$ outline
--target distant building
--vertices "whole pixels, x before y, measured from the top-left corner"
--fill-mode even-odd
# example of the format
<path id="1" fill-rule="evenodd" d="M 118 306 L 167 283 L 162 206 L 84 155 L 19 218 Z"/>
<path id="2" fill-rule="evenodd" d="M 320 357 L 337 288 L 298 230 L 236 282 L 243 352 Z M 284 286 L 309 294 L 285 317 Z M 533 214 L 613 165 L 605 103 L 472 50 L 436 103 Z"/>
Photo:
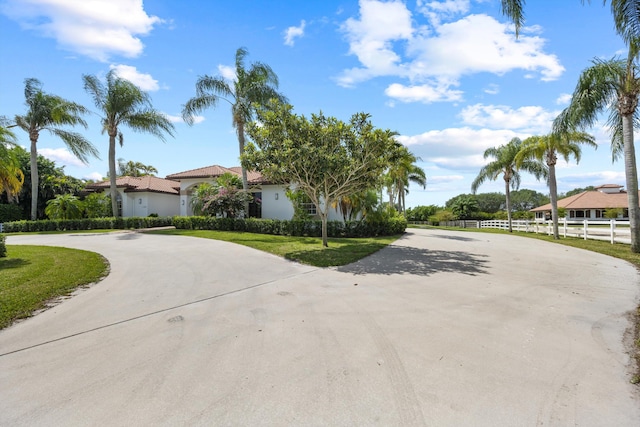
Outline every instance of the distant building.
<path id="1" fill-rule="evenodd" d="M 558 200 L 558 208 L 564 208 L 566 211 L 566 219 L 600 219 L 605 218 L 604 212 L 608 209 L 616 208 L 621 210 L 618 219 L 628 219 L 628 195 L 621 185 L 613 184 L 608 184 L 597 187 L 591 191 L 587 191 L 568 197 Z M 551 219 L 551 203 L 530 210 L 536 214 L 536 219 Z"/>

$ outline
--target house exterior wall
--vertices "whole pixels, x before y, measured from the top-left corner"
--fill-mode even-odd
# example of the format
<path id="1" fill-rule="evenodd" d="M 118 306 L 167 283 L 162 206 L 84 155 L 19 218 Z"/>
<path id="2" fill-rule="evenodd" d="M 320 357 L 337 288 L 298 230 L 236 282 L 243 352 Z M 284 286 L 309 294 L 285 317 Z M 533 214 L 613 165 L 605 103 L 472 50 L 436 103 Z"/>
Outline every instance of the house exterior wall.
<path id="1" fill-rule="evenodd" d="M 286 187 L 281 185 L 262 185 L 262 218 L 272 219 L 287 220 L 293 219 L 294 211 L 293 205 L 286 195 Z M 344 220 L 337 208 L 330 208 L 329 211 L 328 220 L 333 221 L 340 221 Z"/>
<path id="2" fill-rule="evenodd" d="M 171 194 L 161 193 L 142 193 L 147 195 L 148 207 L 147 212 L 147 216 L 154 213 L 160 216 L 175 216 L 180 214 L 179 200 L 179 196 Z"/>

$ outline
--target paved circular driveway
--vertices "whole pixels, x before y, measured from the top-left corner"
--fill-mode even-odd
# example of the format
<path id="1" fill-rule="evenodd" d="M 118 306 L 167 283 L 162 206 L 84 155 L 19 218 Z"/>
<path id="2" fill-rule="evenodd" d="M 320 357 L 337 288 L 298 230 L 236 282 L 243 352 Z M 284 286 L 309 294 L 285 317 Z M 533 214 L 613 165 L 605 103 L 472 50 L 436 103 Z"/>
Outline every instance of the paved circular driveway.
<path id="1" fill-rule="evenodd" d="M 8 244 L 42 244 L 94 250 L 112 262 L 109 277 L 49 310 L 0 332 L 0 425 L 274 425 L 437 425 L 474 426 L 591 425 L 640 426 L 640 401 L 637 389 L 629 383 L 631 362 L 623 342 L 630 342 L 628 313 L 638 305 L 640 277 L 634 267 L 622 261 L 581 250 L 514 236 L 413 229 L 387 249 L 349 266 L 327 269 L 304 266 L 241 246 L 197 238 L 130 233 L 8 236 Z"/>

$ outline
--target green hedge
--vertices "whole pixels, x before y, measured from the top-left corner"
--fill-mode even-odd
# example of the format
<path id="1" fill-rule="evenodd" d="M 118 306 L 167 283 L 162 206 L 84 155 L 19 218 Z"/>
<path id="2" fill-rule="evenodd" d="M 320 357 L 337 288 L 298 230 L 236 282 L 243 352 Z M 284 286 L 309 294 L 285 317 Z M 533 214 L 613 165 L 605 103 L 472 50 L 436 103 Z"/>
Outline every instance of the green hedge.
<path id="1" fill-rule="evenodd" d="M 11 204 L 0 204 L 0 223 L 3 223 L 13 221 L 19 221 L 22 217 L 22 210 L 19 205 Z"/>
<path id="2" fill-rule="evenodd" d="M 134 217 L 120 218 L 110 217 L 108 218 L 99 218 L 67 220 L 58 220 L 20 221 L 4 223 L 4 232 L 31 232 L 54 231 L 91 230 L 98 229 L 135 229 L 159 227 L 172 225 L 172 217 Z"/>
<path id="3" fill-rule="evenodd" d="M 0 234 L 0 258 L 8 256 L 7 255 L 7 251 L 5 241 L 6 238 L 4 234 Z"/>
<path id="4" fill-rule="evenodd" d="M 190 217 L 153 217 L 99 218 L 68 220 L 17 221 L 4 224 L 4 232 L 11 232 L 73 231 L 78 230 L 109 229 L 137 229 L 170 226 L 174 226 L 178 229 L 240 231 L 263 234 L 320 237 L 322 226 L 320 221 L 284 220 L 260 219 L 253 218 L 243 219 L 192 216 Z M 349 222 L 331 221 L 327 222 L 327 233 L 329 237 L 367 237 L 402 234 L 407 226 L 407 221 L 401 216 L 384 221 L 353 221 Z"/>
<path id="5" fill-rule="evenodd" d="M 211 217 L 193 216 L 191 217 L 174 217 L 173 224 L 177 229 L 212 230 L 229 231 L 243 231 L 262 234 L 321 237 L 322 221 L 283 220 L 263 219 L 250 218 L 246 219 L 220 218 Z M 329 237 L 366 237 L 401 234 L 405 231 L 408 222 L 403 218 L 393 218 L 386 221 L 375 222 L 359 221 L 344 222 L 340 221 L 328 221 L 327 226 L 327 233 Z"/>

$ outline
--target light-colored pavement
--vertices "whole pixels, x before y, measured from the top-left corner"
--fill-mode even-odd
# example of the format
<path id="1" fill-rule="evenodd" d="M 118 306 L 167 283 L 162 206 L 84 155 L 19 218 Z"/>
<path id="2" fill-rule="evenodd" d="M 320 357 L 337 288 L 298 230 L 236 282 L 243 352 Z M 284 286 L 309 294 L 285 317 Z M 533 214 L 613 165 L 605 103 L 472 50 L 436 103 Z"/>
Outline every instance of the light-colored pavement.
<path id="1" fill-rule="evenodd" d="M 45 244 L 93 250 L 106 256 L 112 264 L 109 277 L 49 310 L 0 332 L 0 425 L 20 426 L 127 425 L 296 425 L 568 426 L 640 426 L 640 401 L 637 389 L 629 383 L 631 362 L 624 345 L 625 330 L 631 326 L 625 315 L 638 305 L 640 276 L 631 265 L 615 259 L 559 245 L 513 236 L 433 230 L 412 230 L 395 244 L 355 264 L 330 270 L 298 265 L 242 246 L 196 238 L 137 234 L 8 236 L 8 244 Z"/>

